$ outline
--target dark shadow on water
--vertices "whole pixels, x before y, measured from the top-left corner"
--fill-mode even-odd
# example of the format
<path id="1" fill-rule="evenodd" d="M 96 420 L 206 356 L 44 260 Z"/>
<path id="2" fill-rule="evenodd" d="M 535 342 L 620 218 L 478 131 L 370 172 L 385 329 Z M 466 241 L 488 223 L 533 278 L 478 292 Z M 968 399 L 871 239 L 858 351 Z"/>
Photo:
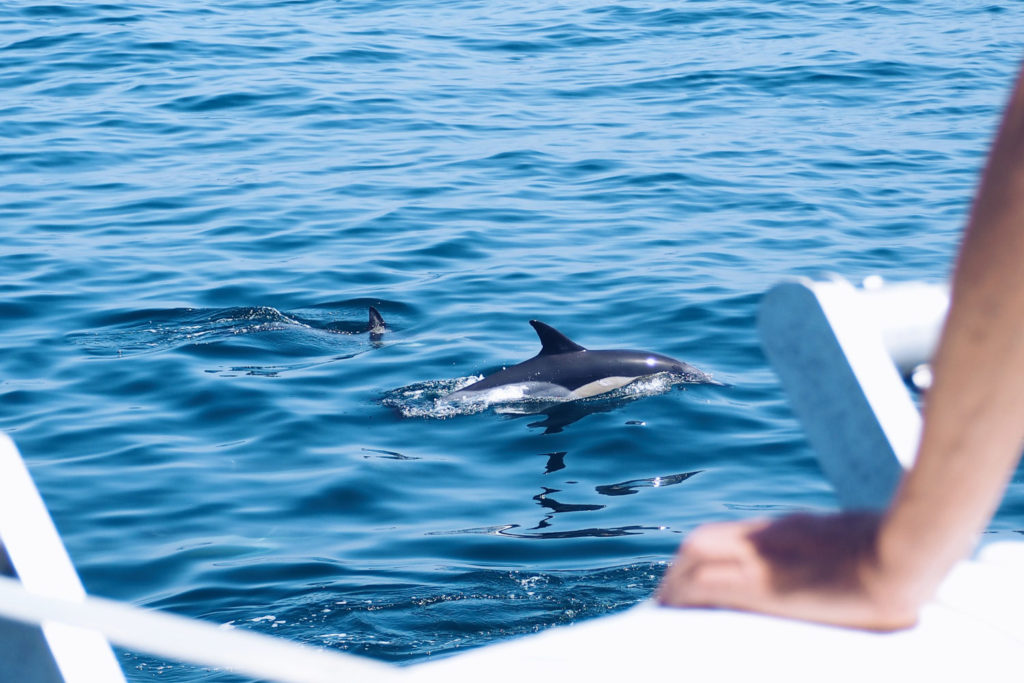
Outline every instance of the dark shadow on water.
<path id="1" fill-rule="evenodd" d="M 534 416 L 543 415 L 545 419 L 529 423 L 528 428 L 544 428 L 544 434 L 556 434 L 561 432 L 570 425 L 592 414 L 612 412 L 642 397 L 639 396 L 628 396 L 614 399 L 596 400 L 582 400 L 553 404 L 534 413 L 524 414 L 524 416 Z"/>
<path id="2" fill-rule="evenodd" d="M 555 513 L 597 511 L 605 508 L 605 505 L 585 504 L 567 504 L 559 502 L 550 497 L 551 494 L 562 492 L 558 489 L 553 489 L 544 487 L 542 492 L 532 498 L 542 506 L 549 509 Z"/>
<path id="3" fill-rule="evenodd" d="M 545 468 L 545 474 L 549 474 L 564 469 L 566 466 L 564 460 L 568 452 L 562 451 L 541 454 L 548 458 Z"/>
<path id="4" fill-rule="evenodd" d="M 379 449 L 366 448 L 362 448 L 363 452 L 369 453 L 372 455 L 364 455 L 364 459 L 376 458 L 396 460 L 403 460 L 410 461 L 423 459 L 417 456 L 411 456 L 405 455 L 399 452 Z"/>

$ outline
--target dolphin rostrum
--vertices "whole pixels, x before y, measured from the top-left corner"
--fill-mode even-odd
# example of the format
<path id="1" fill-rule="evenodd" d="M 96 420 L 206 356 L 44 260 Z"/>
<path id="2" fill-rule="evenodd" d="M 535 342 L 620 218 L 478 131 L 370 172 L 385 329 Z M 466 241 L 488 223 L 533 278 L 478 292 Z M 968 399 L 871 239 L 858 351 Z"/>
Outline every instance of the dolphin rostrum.
<path id="1" fill-rule="evenodd" d="M 706 383 L 715 382 L 706 373 L 684 362 L 656 353 L 632 350 L 589 350 L 571 340 L 553 327 L 536 320 L 530 320 L 542 343 L 542 350 L 533 358 L 494 373 L 448 396 L 455 399 L 482 396 L 482 392 L 508 388 L 512 394 L 508 398 L 526 398 L 571 400 L 596 396 L 627 385 L 642 377 L 663 373 L 681 376 L 684 381 Z"/>

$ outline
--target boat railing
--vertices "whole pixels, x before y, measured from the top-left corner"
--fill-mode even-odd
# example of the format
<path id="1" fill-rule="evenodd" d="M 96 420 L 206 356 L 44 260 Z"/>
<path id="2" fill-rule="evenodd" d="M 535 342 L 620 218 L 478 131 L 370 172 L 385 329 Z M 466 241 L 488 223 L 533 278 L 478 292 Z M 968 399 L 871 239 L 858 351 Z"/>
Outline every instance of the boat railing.
<path id="1" fill-rule="evenodd" d="M 826 476 L 833 485 L 841 505 L 846 508 L 882 508 L 889 502 L 903 473 L 913 462 L 921 430 L 921 417 L 911 388 L 915 382 L 924 390 L 929 382 L 928 362 L 937 343 L 948 306 L 948 289 L 944 286 L 916 282 L 888 284 L 871 277 L 860 288 L 839 277 L 824 281 L 794 280 L 775 285 L 761 300 L 759 323 L 762 345 L 784 386 L 789 401 Z"/>

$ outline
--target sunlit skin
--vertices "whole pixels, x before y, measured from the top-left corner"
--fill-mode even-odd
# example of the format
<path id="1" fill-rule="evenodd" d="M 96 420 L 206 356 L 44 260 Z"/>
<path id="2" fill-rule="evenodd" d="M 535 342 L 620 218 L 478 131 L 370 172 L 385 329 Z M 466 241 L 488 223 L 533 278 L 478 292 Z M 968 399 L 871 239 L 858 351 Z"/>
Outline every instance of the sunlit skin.
<path id="1" fill-rule="evenodd" d="M 700 526 L 686 539 L 658 589 L 657 599 L 666 605 L 726 607 L 873 630 L 894 630 L 914 625 L 922 605 L 931 598 L 953 565 L 969 553 L 992 516 L 1019 459 L 1024 435 L 1024 84 L 1019 74 L 977 191 L 954 272 L 950 313 L 933 363 L 934 383 L 926 398 L 923 433 L 915 464 L 903 481 L 888 510 L 881 514 L 805 515 Z"/>

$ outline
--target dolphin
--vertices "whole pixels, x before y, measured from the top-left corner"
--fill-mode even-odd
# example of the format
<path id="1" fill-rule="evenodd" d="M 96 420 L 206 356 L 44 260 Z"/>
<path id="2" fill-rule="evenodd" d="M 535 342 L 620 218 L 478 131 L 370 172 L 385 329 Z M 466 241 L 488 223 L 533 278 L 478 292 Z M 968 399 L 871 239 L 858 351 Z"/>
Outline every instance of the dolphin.
<path id="1" fill-rule="evenodd" d="M 517 398 L 572 400 L 597 396 L 627 385 L 640 378 L 662 373 L 679 376 L 686 382 L 714 383 L 710 376 L 691 365 L 664 355 L 651 352 L 634 350 L 588 350 L 549 325 L 532 319 L 531 324 L 539 336 L 542 348 L 536 356 L 516 365 L 505 368 L 447 396 L 452 399 L 466 399 L 483 396 L 485 392 L 508 389 Z"/>

